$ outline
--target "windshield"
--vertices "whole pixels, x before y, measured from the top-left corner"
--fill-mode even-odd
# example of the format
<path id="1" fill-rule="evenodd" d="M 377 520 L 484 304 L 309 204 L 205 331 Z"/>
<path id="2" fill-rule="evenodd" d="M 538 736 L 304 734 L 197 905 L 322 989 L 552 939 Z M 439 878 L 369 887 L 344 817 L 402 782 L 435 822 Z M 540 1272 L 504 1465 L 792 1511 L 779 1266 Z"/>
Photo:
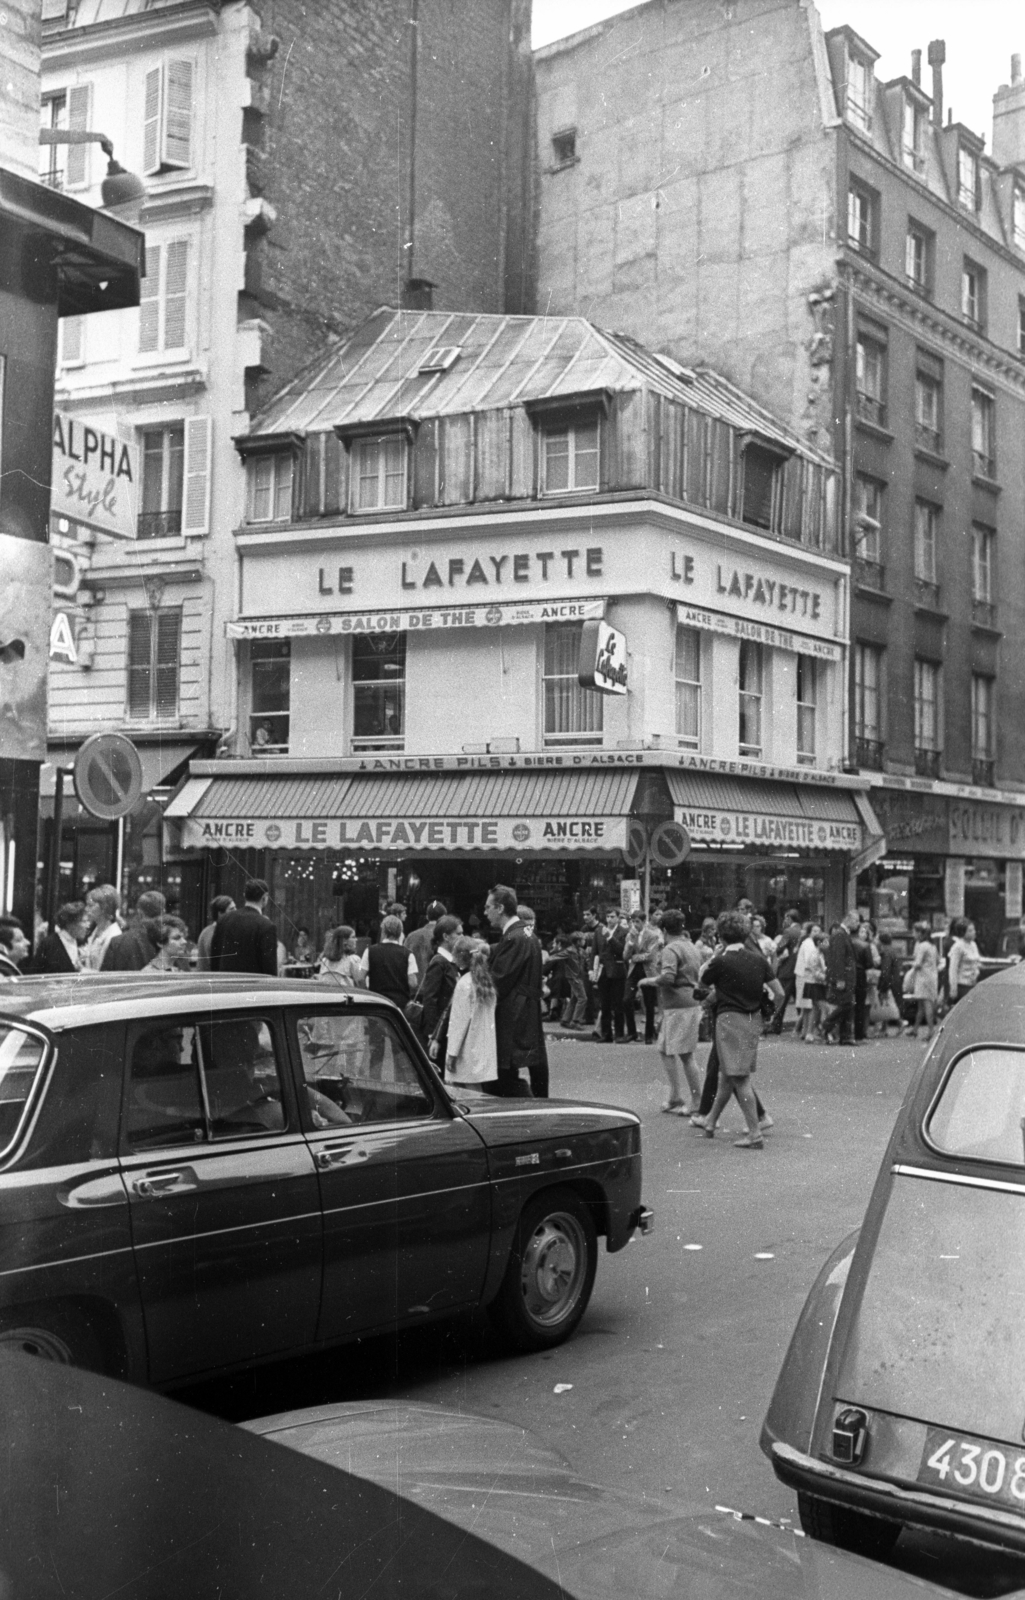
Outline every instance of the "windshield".
<path id="1" fill-rule="evenodd" d="M 0 1157 L 6 1154 L 18 1138 L 34 1088 L 40 1076 L 46 1053 L 45 1042 L 41 1036 L 7 1023 L 0 1023 Z"/>

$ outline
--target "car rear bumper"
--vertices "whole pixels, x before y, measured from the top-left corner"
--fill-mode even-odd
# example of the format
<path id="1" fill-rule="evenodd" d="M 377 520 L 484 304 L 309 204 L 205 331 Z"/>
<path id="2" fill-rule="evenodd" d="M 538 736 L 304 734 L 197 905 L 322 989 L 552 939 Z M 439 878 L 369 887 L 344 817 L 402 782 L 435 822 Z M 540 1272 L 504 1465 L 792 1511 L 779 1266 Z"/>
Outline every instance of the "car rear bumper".
<path id="1" fill-rule="evenodd" d="M 952 1534 L 982 1544 L 1025 1553 L 1025 1519 L 999 1509 L 942 1496 L 863 1475 L 810 1456 L 778 1440 L 772 1443 L 769 1452 L 777 1478 L 794 1489 L 873 1516 Z"/>

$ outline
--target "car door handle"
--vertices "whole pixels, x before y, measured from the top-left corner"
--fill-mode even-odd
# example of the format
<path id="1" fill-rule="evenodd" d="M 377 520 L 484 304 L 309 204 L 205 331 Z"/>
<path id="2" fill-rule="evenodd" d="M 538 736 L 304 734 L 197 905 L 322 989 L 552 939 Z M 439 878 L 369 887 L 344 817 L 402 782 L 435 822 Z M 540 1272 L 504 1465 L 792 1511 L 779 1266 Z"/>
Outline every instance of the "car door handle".
<path id="1" fill-rule="evenodd" d="M 163 1171 L 150 1173 L 133 1180 L 131 1187 L 134 1193 L 142 1197 L 154 1198 L 166 1195 L 191 1191 L 198 1188 L 198 1182 L 193 1172 L 188 1169 L 173 1171 Z"/>
<path id="2" fill-rule="evenodd" d="M 322 1146 L 316 1153 L 316 1165 L 322 1170 L 328 1170 L 345 1164 L 367 1159 L 369 1151 L 365 1144 L 347 1144 L 334 1146 Z"/>

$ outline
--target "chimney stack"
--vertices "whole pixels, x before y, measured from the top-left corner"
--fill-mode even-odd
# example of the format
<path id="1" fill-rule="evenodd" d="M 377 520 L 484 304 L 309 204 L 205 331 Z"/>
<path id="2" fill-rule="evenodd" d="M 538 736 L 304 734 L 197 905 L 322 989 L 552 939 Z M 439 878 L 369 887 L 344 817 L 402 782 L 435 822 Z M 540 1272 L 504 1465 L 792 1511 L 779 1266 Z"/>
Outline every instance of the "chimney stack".
<path id="1" fill-rule="evenodd" d="M 1013 53 L 1011 59 L 1011 82 L 1012 86 L 1016 85 L 1021 82 L 1022 77 L 1021 66 L 1021 55 L 1017 53 Z"/>
<path id="2" fill-rule="evenodd" d="M 1022 76 L 1021 57 L 1018 53 L 1011 56 L 1011 82 L 998 88 L 993 98 L 993 129 L 992 148 L 993 158 L 1002 169 L 1025 161 L 1025 81 Z"/>
<path id="3" fill-rule="evenodd" d="M 933 102 L 932 119 L 935 126 L 943 128 L 943 97 L 942 68 L 946 58 L 945 43 L 942 39 L 929 42 L 927 58 L 932 71 L 932 98 Z"/>
<path id="4" fill-rule="evenodd" d="M 921 83 L 921 67 L 922 53 L 920 49 L 916 49 L 911 52 L 912 66 L 912 81 L 915 85 L 920 87 Z"/>

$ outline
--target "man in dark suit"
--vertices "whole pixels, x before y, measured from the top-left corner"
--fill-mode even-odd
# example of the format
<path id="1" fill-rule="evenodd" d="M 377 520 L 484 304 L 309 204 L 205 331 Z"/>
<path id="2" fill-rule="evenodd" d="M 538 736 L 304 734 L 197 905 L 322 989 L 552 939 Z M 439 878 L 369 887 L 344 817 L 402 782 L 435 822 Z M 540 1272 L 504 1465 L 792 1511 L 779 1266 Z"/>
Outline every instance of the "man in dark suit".
<path id="1" fill-rule="evenodd" d="M 166 898 L 160 891 L 150 890 L 140 893 L 126 931 L 110 941 L 105 950 L 101 964 L 101 971 L 140 971 L 157 956 L 158 947 L 150 935 L 150 924 L 166 912 Z"/>
<path id="2" fill-rule="evenodd" d="M 264 915 L 269 893 L 268 884 L 262 880 L 249 880 L 244 887 L 244 906 L 226 913 L 217 924 L 211 941 L 210 966 L 212 971 L 260 974 L 274 976 L 278 975 L 277 934 L 274 924 Z"/>
<path id="3" fill-rule="evenodd" d="M 823 1024 L 823 1032 L 827 1043 L 831 1043 L 834 1029 L 838 1032 L 840 1045 L 849 1045 L 855 1042 L 853 1031 L 857 966 L 855 946 L 851 936 L 859 924 L 857 913 L 848 913 L 831 934 L 826 958 L 827 978 L 827 999 L 832 1007 Z"/>
<path id="4" fill-rule="evenodd" d="M 539 942 L 530 935 L 517 914 L 517 896 L 511 888 L 497 884 L 488 896 L 484 911 L 490 926 L 501 934 L 488 955 L 497 997 L 495 1017 L 498 1076 L 493 1092 L 510 1098 L 526 1093 L 520 1074 L 522 1067 L 528 1071 L 532 1095 L 547 1098 L 549 1073 L 542 1019 L 542 952 Z"/>

